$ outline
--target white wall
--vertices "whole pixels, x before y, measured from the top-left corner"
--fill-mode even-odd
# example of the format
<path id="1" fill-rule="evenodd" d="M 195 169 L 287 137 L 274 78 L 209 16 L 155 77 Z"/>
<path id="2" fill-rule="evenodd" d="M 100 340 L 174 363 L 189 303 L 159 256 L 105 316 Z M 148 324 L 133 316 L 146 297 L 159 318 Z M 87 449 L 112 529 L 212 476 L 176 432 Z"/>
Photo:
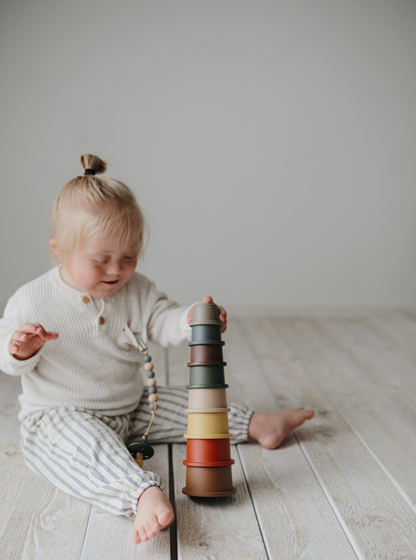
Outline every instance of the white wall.
<path id="1" fill-rule="evenodd" d="M 96 153 L 109 160 L 109 174 L 130 184 L 148 215 L 151 234 L 148 250 L 139 268 L 181 303 L 195 300 L 209 292 L 223 305 L 320 306 L 416 306 L 416 2 L 401 0 L 250 0 L 73 0 L 64 3 L 53 0 L 3 0 L 0 9 L 1 115 L 0 304 L 21 285 L 45 271 L 51 263 L 47 245 L 51 204 L 60 186 L 81 172 L 79 158 L 82 153 Z"/>

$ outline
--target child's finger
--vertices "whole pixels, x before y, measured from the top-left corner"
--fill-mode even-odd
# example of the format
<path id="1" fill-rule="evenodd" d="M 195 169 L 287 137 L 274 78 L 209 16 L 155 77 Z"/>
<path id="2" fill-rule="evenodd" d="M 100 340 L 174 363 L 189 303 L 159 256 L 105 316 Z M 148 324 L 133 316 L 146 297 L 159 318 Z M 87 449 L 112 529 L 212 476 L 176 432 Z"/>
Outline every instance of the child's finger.
<path id="1" fill-rule="evenodd" d="M 17 354 L 17 353 L 19 350 L 19 348 L 16 342 L 10 342 L 9 347 L 9 352 L 12 354 Z"/>
<path id="2" fill-rule="evenodd" d="M 20 331 L 14 331 L 11 336 L 11 341 L 26 341 L 29 337 L 30 339 L 30 335 L 27 334 Z"/>
<path id="3" fill-rule="evenodd" d="M 51 331 L 49 331 L 45 334 L 47 334 L 48 340 L 56 340 L 59 336 L 59 334 L 55 332 Z"/>
<path id="4" fill-rule="evenodd" d="M 220 312 L 219 316 L 220 320 L 225 321 L 227 318 L 227 313 L 223 307 L 219 306 L 218 305 Z"/>
<path id="5" fill-rule="evenodd" d="M 43 328 L 40 324 L 36 323 L 26 323 L 28 324 L 23 324 L 20 328 L 18 332 L 22 333 L 23 334 L 37 335 L 39 334 L 38 330 L 39 328 L 44 330 Z"/>
<path id="6" fill-rule="evenodd" d="M 212 297 L 208 295 L 203 297 L 201 302 L 204 304 L 206 304 L 213 303 L 213 299 Z"/>
<path id="7" fill-rule="evenodd" d="M 33 323 L 36 327 L 36 334 L 39 336 L 45 341 L 49 340 L 48 334 L 46 330 L 45 330 L 43 326 L 37 323 Z"/>

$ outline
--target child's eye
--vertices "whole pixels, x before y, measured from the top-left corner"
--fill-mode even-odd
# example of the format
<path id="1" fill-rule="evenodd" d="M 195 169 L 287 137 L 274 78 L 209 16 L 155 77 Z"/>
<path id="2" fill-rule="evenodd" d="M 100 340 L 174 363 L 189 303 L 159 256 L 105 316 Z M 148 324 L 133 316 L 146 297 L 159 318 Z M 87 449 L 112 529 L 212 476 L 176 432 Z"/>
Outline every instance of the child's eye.
<path id="1" fill-rule="evenodd" d="M 103 266 L 108 262 L 106 261 L 95 261 L 94 259 L 93 263 L 97 266 Z"/>

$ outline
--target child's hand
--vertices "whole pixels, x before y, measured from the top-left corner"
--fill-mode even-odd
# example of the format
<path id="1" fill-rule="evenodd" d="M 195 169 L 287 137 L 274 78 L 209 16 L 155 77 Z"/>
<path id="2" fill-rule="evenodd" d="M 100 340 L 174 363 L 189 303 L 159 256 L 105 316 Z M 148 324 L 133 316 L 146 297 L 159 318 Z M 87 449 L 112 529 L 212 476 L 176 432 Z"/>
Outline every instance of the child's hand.
<path id="1" fill-rule="evenodd" d="M 19 330 L 12 333 L 11 340 L 8 351 L 18 360 L 25 360 L 31 357 L 44 345 L 46 341 L 57 339 L 59 335 L 55 332 L 48 332 L 38 323 L 29 324 L 29 323 L 21 326 Z"/>
<path id="2" fill-rule="evenodd" d="M 220 306 L 218 306 L 220 311 L 219 319 L 222 321 L 221 333 L 225 333 L 227 326 L 227 314 L 225 310 Z M 210 296 L 205 296 L 201 299 L 203 304 L 214 303 L 212 297 Z M 188 314 L 187 321 L 188 323 L 192 322 L 192 312 L 193 308 L 191 308 Z"/>

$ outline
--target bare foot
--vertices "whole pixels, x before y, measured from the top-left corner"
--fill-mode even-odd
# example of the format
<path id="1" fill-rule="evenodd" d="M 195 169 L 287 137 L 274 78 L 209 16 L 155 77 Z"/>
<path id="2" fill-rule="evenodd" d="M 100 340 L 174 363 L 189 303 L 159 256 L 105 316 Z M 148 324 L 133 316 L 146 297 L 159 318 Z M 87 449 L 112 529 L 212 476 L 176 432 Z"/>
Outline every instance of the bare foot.
<path id="1" fill-rule="evenodd" d="M 137 510 L 132 537 L 135 544 L 147 541 L 153 537 L 161 530 L 171 525 L 174 519 L 174 514 L 173 509 L 168 499 L 160 488 L 156 486 L 152 486 L 145 490 L 138 500 Z"/>
<path id="2" fill-rule="evenodd" d="M 248 428 L 248 436 L 253 439 L 257 440 L 262 446 L 268 449 L 273 449 L 279 446 L 286 436 L 293 430 L 303 424 L 306 420 L 311 419 L 314 415 L 314 411 L 301 408 L 293 410 L 284 410 L 269 414 L 258 413 L 254 412 L 250 420 Z"/>

